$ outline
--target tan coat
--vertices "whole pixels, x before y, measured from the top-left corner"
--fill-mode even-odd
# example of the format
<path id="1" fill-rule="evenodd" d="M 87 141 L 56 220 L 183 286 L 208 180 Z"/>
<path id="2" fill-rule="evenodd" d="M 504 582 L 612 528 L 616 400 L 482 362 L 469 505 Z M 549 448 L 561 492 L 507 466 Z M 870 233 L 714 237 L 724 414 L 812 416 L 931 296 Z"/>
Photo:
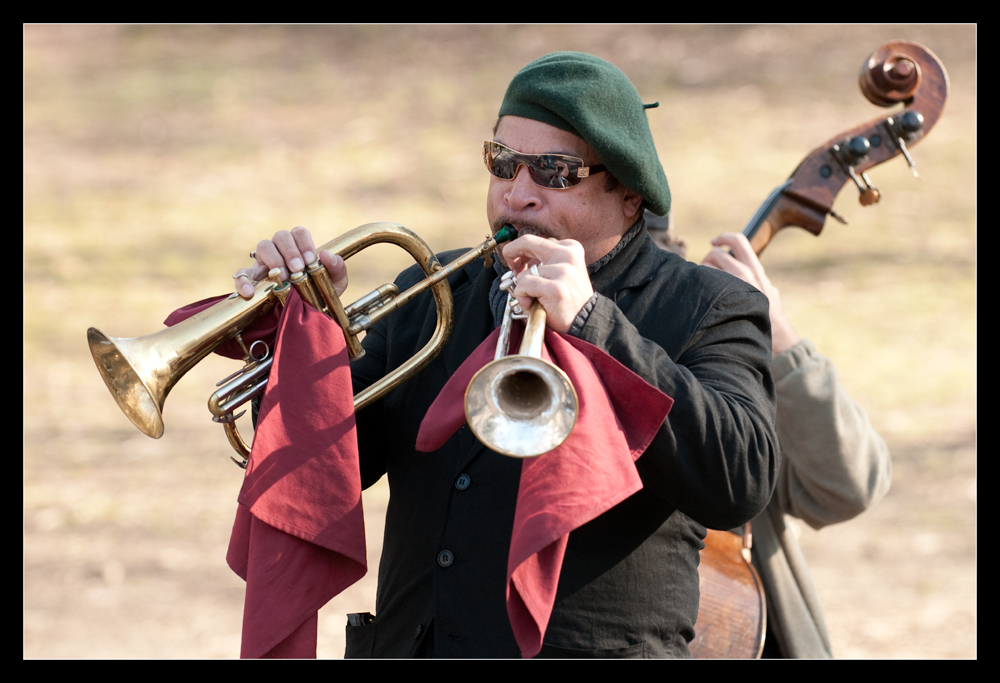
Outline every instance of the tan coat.
<path id="1" fill-rule="evenodd" d="M 836 370 L 828 358 L 819 354 L 807 339 L 773 359 L 772 371 L 777 393 L 776 426 L 782 457 L 777 486 L 766 511 L 752 521 L 754 564 L 761 576 L 767 596 L 769 636 L 775 638 L 785 658 L 829 658 L 834 656 L 813 581 L 793 531 L 786 523 L 785 514 L 797 517 L 816 529 L 853 518 L 884 497 L 891 483 L 891 459 L 885 443 L 873 428 L 864 410 L 850 399 L 839 384 Z"/>

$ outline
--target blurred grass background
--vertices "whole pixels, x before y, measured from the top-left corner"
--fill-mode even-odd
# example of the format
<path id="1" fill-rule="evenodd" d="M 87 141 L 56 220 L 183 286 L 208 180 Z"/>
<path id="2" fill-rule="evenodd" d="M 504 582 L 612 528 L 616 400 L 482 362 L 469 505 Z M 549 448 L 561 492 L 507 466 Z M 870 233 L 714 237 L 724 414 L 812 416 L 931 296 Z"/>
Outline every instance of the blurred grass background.
<path id="1" fill-rule="evenodd" d="M 23 208 L 23 363 L 24 657 L 238 657 L 243 587 L 223 559 L 242 473 L 228 461 L 228 444 L 204 407 L 214 382 L 236 369 L 222 358 L 202 362 L 172 392 L 165 411 L 166 436 L 155 442 L 133 428 L 104 389 L 83 340 L 87 327 L 96 325 L 112 336 L 139 336 L 156 331 L 170 310 L 227 290 L 259 239 L 302 224 L 321 242 L 365 222 L 384 220 L 406 224 L 437 250 L 473 245 L 487 234 L 484 207 L 488 179 L 479 155 L 510 77 L 528 61 L 553 50 L 582 50 L 611 60 L 631 77 L 645 100 L 661 102 L 648 116 L 673 193 L 675 226 L 699 261 L 718 232 L 741 229 L 767 194 L 815 147 L 841 131 L 881 114 L 857 89 L 857 71 L 867 55 L 889 39 L 915 40 L 938 54 L 950 74 L 952 90 L 941 122 L 913 151 L 921 178 L 914 180 L 901 158 L 869 172 L 885 198 L 864 210 L 848 185 L 834 207 L 851 225 L 829 222 L 819 240 L 797 229 L 780 232 L 762 259 L 794 326 L 836 362 L 847 391 L 865 408 L 894 453 L 895 485 L 884 502 L 856 521 L 800 536 L 816 576 L 837 654 L 849 657 L 976 657 L 976 26 L 78 26 L 30 25 L 23 28 L 24 97 Z M 321 611 L 319 655 L 342 657 L 344 612 L 372 610 L 385 487 L 367 492 L 370 575 Z M 401 251 L 384 248 L 351 262 L 350 301 L 409 265 Z"/>

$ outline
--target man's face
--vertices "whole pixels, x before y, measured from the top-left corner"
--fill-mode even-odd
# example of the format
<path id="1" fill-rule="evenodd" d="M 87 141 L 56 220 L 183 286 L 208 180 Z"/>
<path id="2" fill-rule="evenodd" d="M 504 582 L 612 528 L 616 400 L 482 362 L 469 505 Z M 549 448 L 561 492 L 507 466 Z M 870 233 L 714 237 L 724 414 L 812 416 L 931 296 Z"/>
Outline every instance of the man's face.
<path id="1" fill-rule="evenodd" d="M 504 223 L 510 223 L 522 234 L 531 234 L 559 239 L 575 239 L 583 245 L 587 265 L 593 263 L 611 250 L 635 221 L 641 198 L 620 184 L 613 192 L 605 192 L 606 173 L 599 173 L 568 189 L 543 188 L 533 182 L 523 165 L 512 180 L 503 180 L 491 175 L 487 203 L 488 220 L 495 234 Z M 539 121 L 513 116 L 505 116 L 500 119 L 494 140 L 516 151 L 527 154 L 562 154 L 580 157 L 589 166 L 601 163 L 594 149 L 580 137 Z"/>

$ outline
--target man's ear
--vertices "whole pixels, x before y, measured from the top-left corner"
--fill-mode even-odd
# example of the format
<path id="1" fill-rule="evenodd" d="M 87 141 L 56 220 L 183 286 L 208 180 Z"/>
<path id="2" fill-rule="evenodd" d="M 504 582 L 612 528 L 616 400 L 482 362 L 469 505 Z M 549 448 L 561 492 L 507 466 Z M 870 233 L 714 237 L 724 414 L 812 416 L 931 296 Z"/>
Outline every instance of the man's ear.
<path id="1" fill-rule="evenodd" d="M 624 189 L 623 208 L 623 213 L 626 218 L 635 220 L 641 210 L 643 200 L 642 196 L 629 189 L 623 185 Z"/>

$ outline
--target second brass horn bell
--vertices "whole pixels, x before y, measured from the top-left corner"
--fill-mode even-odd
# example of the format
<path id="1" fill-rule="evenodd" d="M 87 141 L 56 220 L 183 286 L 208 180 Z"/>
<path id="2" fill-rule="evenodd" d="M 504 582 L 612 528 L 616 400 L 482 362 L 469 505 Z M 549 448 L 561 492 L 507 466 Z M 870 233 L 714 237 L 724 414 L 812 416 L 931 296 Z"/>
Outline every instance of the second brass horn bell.
<path id="1" fill-rule="evenodd" d="M 465 402 L 467 422 L 478 439 L 494 451 L 512 457 L 524 458 L 537 456 L 553 450 L 563 443 L 574 427 L 579 411 L 577 394 L 571 382 L 561 369 L 540 357 L 546 326 L 544 310 L 538 300 L 534 301 L 527 318 L 519 354 L 506 355 L 506 339 L 509 335 L 509 325 L 513 315 L 509 296 L 495 360 L 483 367 L 473 378 L 466 391 Z"/>

